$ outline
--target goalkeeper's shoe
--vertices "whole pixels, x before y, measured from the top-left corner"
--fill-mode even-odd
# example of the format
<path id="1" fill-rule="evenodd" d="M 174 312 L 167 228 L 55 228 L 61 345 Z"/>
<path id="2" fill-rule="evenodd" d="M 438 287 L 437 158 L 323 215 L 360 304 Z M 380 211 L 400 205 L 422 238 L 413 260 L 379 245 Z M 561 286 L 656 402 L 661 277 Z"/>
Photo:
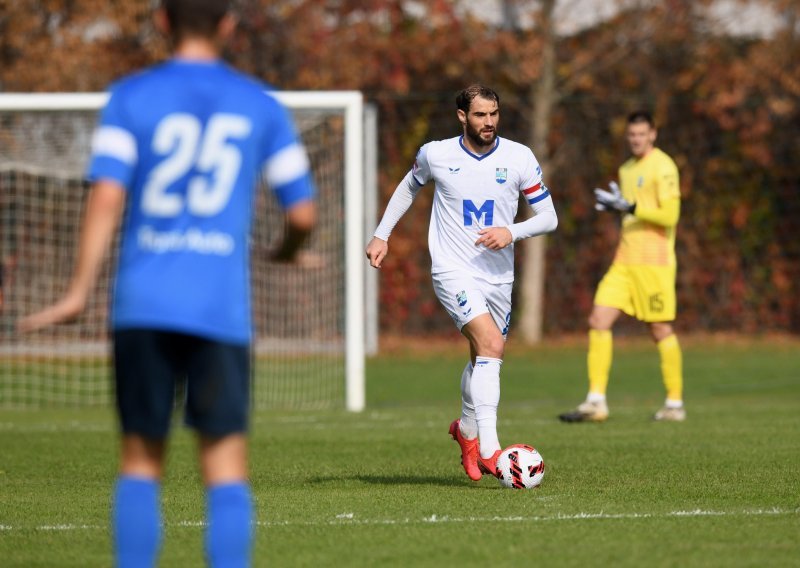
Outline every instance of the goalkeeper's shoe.
<path id="1" fill-rule="evenodd" d="M 498 450 L 489 458 L 484 458 L 478 455 L 478 466 L 481 472 L 485 474 L 489 474 L 493 476 L 498 478 L 500 477 L 500 473 L 497 468 L 497 461 L 503 450 Z"/>
<path id="2" fill-rule="evenodd" d="M 459 445 L 461 449 L 461 462 L 467 475 L 474 481 L 480 480 L 482 476 L 478 466 L 479 450 L 479 442 L 478 438 L 468 439 L 463 436 L 460 429 L 460 420 L 457 419 L 450 424 L 449 433 L 452 437 Z"/>
<path id="3" fill-rule="evenodd" d="M 606 420 L 609 415 L 608 407 L 606 402 L 593 402 L 585 401 L 578 406 L 575 410 L 559 415 L 559 419 L 564 422 L 601 422 Z"/>
<path id="4" fill-rule="evenodd" d="M 666 421 L 681 422 L 686 419 L 686 410 L 682 407 L 670 407 L 664 406 L 656 412 L 653 418 L 657 421 Z"/>

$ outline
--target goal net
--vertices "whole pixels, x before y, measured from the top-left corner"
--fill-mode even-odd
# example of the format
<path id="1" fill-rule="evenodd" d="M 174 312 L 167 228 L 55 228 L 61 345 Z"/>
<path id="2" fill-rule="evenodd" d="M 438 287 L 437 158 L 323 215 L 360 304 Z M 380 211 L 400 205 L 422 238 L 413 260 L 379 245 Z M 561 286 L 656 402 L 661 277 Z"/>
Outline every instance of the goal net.
<path id="1" fill-rule="evenodd" d="M 53 303 L 65 290 L 74 266 L 77 239 L 88 185 L 82 180 L 98 111 L 106 101 L 106 94 L 0 95 L 0 266 L 3 270 L 3 302 L 0 308 L 0 408 L 105 406 L 112 403 L 113 394 L 108 323 L 109 288 L 117 246 L 106 261 L 89 305 L 77 321 L 26 335 L 15 332 L 16 319 Z M 291 111 L 310 157 L 319 199 L 319 223 L 308 245 L 309 252 L 319 259 L 314 268 L 272 264 L 267 258 L 283 236 L 284 216 L 270 192 L 261 190 L 254 214 L 251 267 L 254 315 L 253 400 L 254 408 L 333 408 L 345 406 L 356 412 L 364 406 L 363 238 L 362 99 L 357 92 L 280 92 L 277 96 Z"/>

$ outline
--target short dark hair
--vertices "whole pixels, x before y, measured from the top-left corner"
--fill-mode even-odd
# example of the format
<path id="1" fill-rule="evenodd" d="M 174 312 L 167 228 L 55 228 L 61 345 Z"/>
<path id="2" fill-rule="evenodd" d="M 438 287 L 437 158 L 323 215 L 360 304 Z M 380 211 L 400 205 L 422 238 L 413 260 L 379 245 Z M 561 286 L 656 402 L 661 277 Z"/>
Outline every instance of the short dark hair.
<path id="1" fill-rule="evenodd" d="M 458 93 L 456 100 L 457 109 L 461 110 L 468 113 L 472 101 L 479 96 L 486 99 L 495 101 L 499 107 L 500 101 L 500 96 L 492 89 L 480 84 L 474 84 L 467 87 Z"/>
<path id="2" fill-rule="evenodd" d="M 161 6 L 165 11 L 174 37 L 179 38 L 189 35 L 207 38 L 213 38 L 223 17 L 232 11 L 232 0 L 161 0 Z"/>
<path id="3" fill-rule="evenodd" d="M 627 118 L 627 124 L 647 123 L 651 128 L 655 128 L 655 122 L 651 113 L 645 110 L 637 110 L 630 113 Z"/>

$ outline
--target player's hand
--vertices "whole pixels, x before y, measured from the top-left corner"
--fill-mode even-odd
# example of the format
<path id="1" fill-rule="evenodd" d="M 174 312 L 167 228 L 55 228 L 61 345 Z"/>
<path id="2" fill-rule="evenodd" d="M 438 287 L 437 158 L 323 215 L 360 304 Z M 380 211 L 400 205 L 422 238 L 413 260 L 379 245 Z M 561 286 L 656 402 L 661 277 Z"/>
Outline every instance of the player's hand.
<path id="1" fill-rule="evenodd" d="M 377 237 L 373 237 L 368 244 L 366 248 L 366 257 L 370 260 L 370 265 L 374 268 L 381 268 L 382 262 L 388 253 L 388 243 L 385 241 Z"/>
<path id="2" fill-rule="evenodd" d="M 55 324 L 67 322 L 76 319 L 84 309 L 86 302 L 86 298 L 76 293 L 69 293 L 60 300 L 54 304 L 40 311 L 22 318 L 17 321 L 17 330 L 21 332 L 31 332 Z"/>
<path id="3" fill-rule="evenodd" d="M 478 231 L 479 237 L 475 243 L 476 247 L 482 245 L 492 250 L 500 250 L 512 243 L 513 237 L 510 230 L 506 227 L 491 227 L 489 228 L 485 228 Z"/>
<path id="4" fill-rule="evenodd" d="M 614 210 L 628 213 L 632 213 L 635 208 L 635 204 L 630 203 L 623 197 L 620 189 L 617 183 L 613 181 L 609 183 L 610 192 L 596 187 L 594 191 L 596 201 L 595 208 L 598 210 Z"/>

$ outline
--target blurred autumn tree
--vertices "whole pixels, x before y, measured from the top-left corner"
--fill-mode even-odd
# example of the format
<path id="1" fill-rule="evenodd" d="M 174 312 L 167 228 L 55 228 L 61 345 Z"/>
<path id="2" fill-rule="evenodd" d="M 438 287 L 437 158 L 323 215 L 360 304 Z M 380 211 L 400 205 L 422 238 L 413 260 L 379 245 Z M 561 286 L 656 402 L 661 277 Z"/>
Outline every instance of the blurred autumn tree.
<path id="1" fill-rule="evenodd" d="M 530 144 L 543 162 L 559 213 L 560 227 L 548 240 L 544 323 L 547 333 L 582 332 L 596 282 L 610 262 L 617 229 L 615 217 L 594 212 L 591 189 L 612 179 L 626 154 L 623 136 L 625 115 L 638 106 L 652 109 L 660 126 L 659 145 L 676 158 L 682 174 L 683 209 L 678 234 L 679 282 L 679 327 L 689 330 L 800 331 L 800 248 L 794 235 L 794 219 L 800 217 L 800 139 L 797 135 L 800 118 L 800 8 L 795 0 L 661 0 L 648 2 L 573 0 L 507 0 L 498 15 L 465 9 L 470 2 L 435 0 L 424 3 L 395 0 L 242 0 L 240 32 L 227 50 L 230 61 L 282 89 L 359 89 L 380 109 L 380 188 L 384 204 L 424 141 L 458 135 L 453 94 L 475 80 L 492 85 L 502 94 L 501 134 Z M 123 74 L 166 56 L 166 46 L 149 25 L 150 0 L 6 0 L 0 11 L 0 89 L 7 91 L 95 91 Z M 431 293 L 426 238 L 432 190 L 427 187 L 392 236 L 390 256 L 381 272 L 382 330 L 403 333 L 456 333 Z M 753 13 L 766 20 L 768 27 L 755 29 Z"/>

